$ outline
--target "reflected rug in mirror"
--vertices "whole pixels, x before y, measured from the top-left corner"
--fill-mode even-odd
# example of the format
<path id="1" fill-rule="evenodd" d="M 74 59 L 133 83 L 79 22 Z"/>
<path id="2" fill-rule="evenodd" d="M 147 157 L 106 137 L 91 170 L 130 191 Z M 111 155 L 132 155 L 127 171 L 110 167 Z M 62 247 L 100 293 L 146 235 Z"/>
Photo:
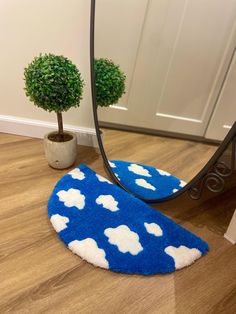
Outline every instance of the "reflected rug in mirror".
<path id="1" fill-rule="evenodd" d="M 186 185 L 186 182 L 167 172 L 158 168 L 139 163 L 129 162 L 121 160 L 110 160 L 109 163 L 114 173 L 119 180 L 128 190 L 142 198 L 147 199 L 159 199 L 167 197 L 176 192 Z"/>

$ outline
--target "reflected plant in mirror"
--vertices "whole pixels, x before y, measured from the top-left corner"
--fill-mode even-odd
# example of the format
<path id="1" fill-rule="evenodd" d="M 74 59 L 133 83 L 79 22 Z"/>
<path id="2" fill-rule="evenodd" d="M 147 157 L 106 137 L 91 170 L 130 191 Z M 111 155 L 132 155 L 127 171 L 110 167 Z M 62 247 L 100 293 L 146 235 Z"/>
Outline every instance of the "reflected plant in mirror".
<path id="1" fill-rule="evenodd" d="M 111 105 L 116 104 L 125 92 L 125 81 L 126 77 L 119 65 L 115 64 L 112 60 L 109 60 L 104 58 L 95 59 L 95 71 L 96 93 L 96 100 L 97 106 L 104 107 L 108 107 Z"/>

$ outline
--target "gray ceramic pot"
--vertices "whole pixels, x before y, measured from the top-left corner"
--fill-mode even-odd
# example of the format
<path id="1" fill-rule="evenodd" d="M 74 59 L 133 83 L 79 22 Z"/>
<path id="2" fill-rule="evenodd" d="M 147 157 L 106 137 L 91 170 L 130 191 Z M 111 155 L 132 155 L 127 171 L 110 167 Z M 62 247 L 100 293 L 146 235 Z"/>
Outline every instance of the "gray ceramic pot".
<path id="1" fill-rule="evenodd" d="M 44 149 L 47 161 L 50 166 L 57 169 L 64 169 L 69 167 L 73 165 L 76 159 L 77 155 L 77 139 L 76 134 L 67 131 L 63 133 L 71 134 L 72 138 L 73 139 L 63 142 L 57 142 L 53 141 L 48 138 L 49 136 L 58 133 L 56 132 L 51 132 L 45 135 L 44 138 Z"/>

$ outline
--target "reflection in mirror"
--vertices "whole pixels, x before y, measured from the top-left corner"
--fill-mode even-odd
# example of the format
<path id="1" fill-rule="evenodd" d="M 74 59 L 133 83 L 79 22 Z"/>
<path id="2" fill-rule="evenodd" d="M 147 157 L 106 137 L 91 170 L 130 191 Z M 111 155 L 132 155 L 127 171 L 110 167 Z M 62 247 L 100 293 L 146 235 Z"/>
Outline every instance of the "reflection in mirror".
<path id="1" fill-rule="evenodd" d="M 198 2 L 174 1 L 122 0 L 118 1 L 96 0 L 95 36 L 95 72 L 98 122 L 106 157 L 110 162 L 110 166 L 118 180 L 130 191 L 142 198 L 162 200 L 179 191 L 199 173 L 216 151 L 220 142 L 210 141 L 205 136 L 209 124 L 217 104 L 217 100 L 222 88 L 222 84 L 215 84 L 224 50 L 232 28 L 232 20 L 228 18 L 231 8 L 227 7 L 219 20 L 217 15 L 221 4 L 217 1 Z M 209 22 L 209 11 L 212 17 Z"/>

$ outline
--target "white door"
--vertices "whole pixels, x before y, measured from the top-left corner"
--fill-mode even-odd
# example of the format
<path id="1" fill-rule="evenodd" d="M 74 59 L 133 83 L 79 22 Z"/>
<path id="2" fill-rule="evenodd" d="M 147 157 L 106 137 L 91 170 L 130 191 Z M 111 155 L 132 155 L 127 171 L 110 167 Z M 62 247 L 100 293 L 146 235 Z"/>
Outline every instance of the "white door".
<path id="1" fill-rule="evenodd" d="M 97 3 L 95 43 L 96 57 L 108 57 L 119 63 L 127 76 L 127 82 L 126 93 L 119 103 L 110 108 L 99 109 L 99 120 L 105 122 L 138 127 L 197 135 L 203 136 L 209 119 L 216 101 L 217 93 L 223 79 L 222 71 L 226 70 L 228 56 L 232 47 L 231 41 L 236 17 L 236 0 L 157 0 L 121 0 L 117 1 L 103 0 L 98 0 Z"/>
<path id="2" fill-rule="evenodd" d="M 206 134 L 206 138 L 210 139 L 221 140 L 224 138 L 234 122 L 236 121 L 236 51 L 234 50 L 232 61 L 230 65 L 229 69 L 219 96 L 218 101 L 208 128 Z"/>

